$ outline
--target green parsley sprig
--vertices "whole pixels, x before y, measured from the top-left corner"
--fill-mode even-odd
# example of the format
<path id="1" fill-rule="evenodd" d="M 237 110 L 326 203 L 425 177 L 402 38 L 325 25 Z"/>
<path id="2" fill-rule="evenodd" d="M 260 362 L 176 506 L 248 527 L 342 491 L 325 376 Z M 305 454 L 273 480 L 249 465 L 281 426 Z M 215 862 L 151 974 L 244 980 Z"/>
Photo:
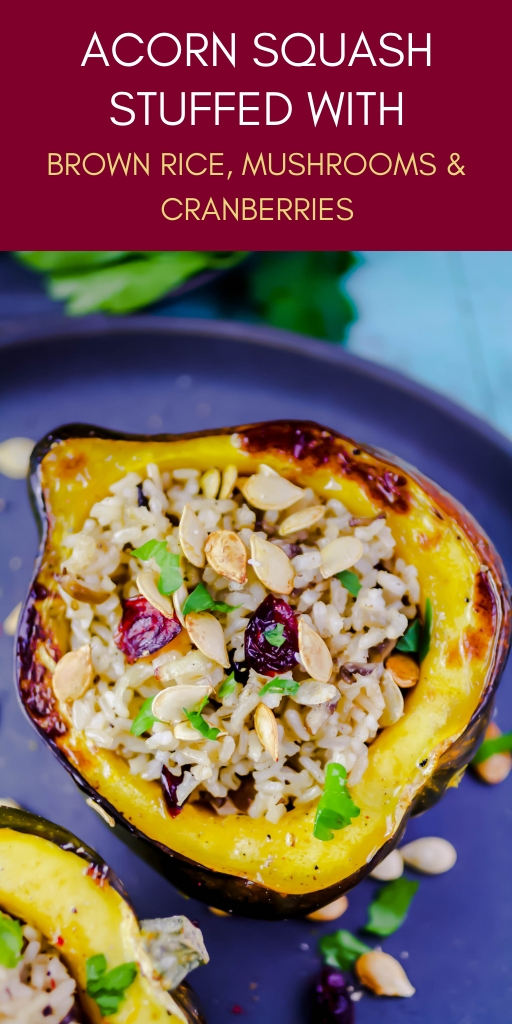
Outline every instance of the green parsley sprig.
<path id="1" fill-rule="evenodd" d="M 216 741 L 220 732 L 219 728 L 209 726 L 208 723 L 201 713 L 208 702 L 209 697 L 204 697 L 203 699 L 195 710 L 188 711 L 183 707 L 183 711 L 191 725 L 207 740 Z"/>
<path id="2" fill-rule="evenodd" d="M 322 841 L 331 841 L 334 837 L 334 831 L 348 826 L 353 818 L 359 816 L 360 810 L 355 804 L 351 797 L 346 783 L 347 775 L 346 769 L 340 764 L 332 763 L 327 765 L 325 773 L 324 790 L 318 804 L 313 831 L 314 837 Z"/>
<path id="3" fill-rule="evenodd" d="M 124 963 L 107 972 L 107 962 L 104 954 L 98 954 L 87 959 L 86 964 L 86 991 L 97 1003 L 101 1016 L 105 1017 L 117 1013 L 120 1005 L 125 998 L 127 989 L 133 982 L 137 974 L 137 965 L 133 962 Z"/>
<path id="4" fill-rule="evenodd" d="M 210 595 L 204 583 L 199 583 L 193 591 L 188 596 L 183 607 L 182 611 L 184 615 L 192 612 L 215 611 L 222 613 L 229 613 L 242 605 L 231 605 L 224 602 L 216 602 Z"/>
<path id="5" fill-rule="evenodd" d="M 403 636 L 399 638 L 396 645 L 396 650 L 409 653 L 417 653 L 420 663 L 424 660 L 430 649 L 433 620 L 433 612 L 431 600 L 427 598 L 425 604 L 425 611 L 423 625 L 419 619 L 415 619 L 409 626 Z"/>
<path id="6" fill-rule="evenodd" d="M 233 670 L 223 682 L 218 691 L 217 690 L 217 695 L 220 699 L 230 695 L 234 692 L 236 686 L 236 682 Z"/>
<path id="7" fill-rule="evenodd" d="M 160 721 L 152 714 L 152 706 L 154 697 L 150 697 L 143 702 L 131 726 L 130 731 L 133 736 L 140 736 L 145 732 L 149 732 L 154 723 Z"/>
<path id="8" fill-rule="evenodd" d="M 24 940 L 20 922 L 0 912 L 0 965 L 9 969 L 14 968 L 21 959 L 21 952 Z"/>
<path id="9" fill-rule="evenodd" d="M 319 943 L 319 947 L 326 965 L 345 971 L 350 970 L 358 958 L 365 953 L 370 952 L 371 948 L 361 941 L 348 930 L 340 929 L 334 933 L 324 936 Z"/>
<path id="10" fill-rule="evenodd" d="M 349 592 L 353 596 L 357 598 L 359 592 L 362 588 L 362 585 L 357 575 L 350 570 L 344 570 L 336 574 L 336 577 Z"/>
<path id="11" fill-rule="evenodd" d="M 298 692 L 300 684 L 292 679 L 287 679 L 273 678 L 263 686 L 259 692 L 259 696 L 261 697 L 269 693 L 281 693 L 282 695 L 293 696 Z"/>
<path id="12" fill-rule="evenodd" d="M 410 880 L 404 877 L 400 877 L 381 888 L 368 909 L 369 917 L 364 930 L 383 937 L 393 934 L 403 923 L 406 918 L 412 900 L 419 886 L 419 882 Z"/>
<path id="13" fill-rule="evenodd" d="M 286 639 L 284 635 L 284 625 L 281 623 L 273 623 L 271 626 L 264 630 L 264 636 L 266 641 L 274 647 L 279 648 L 284 644 Z"/>
<path id="14" fill-rule="evenodd" d="M 495 737 L 484 740 L 474 757 L 472 763 L 476 765 L 481 763 L 493 755 L 512 751 L 512 732 L 508 732 Z"/>
<path id="15" fill-rule="evenodd" d="M 160 574 L 158 582 L 158 589 L 161 594 L 168 595 L 178 590 L 184 580 L 179 568 L 180 555 L 169 552 L 166 541 L 151 540 L 133 551 L 133 555 L 142 561 L 148 561 L 152 558 L 156 561 L 160 569 Z"/>

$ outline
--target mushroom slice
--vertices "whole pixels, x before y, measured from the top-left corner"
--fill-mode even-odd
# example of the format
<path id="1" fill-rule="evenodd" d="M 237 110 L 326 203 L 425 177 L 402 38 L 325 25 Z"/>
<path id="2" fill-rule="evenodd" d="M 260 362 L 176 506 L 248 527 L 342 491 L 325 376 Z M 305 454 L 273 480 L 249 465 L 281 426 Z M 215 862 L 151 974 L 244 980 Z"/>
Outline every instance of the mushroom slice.
<path id="1" fill-rule="evenodd" d="M 179 528 L 179 538 L 182 549 L 189 562 L 199 568 L 205 567 L 205 559 L 204 548 L 208 535 L 206 530 L 194 512 L 191 506 L 188 503 L 184 508 L 180 519 Z"/>
<path id="2" fill-rule="evenodd" d="M 332 656 L 325 642 L 313 628 L 301 617 L 299 620 L 298 631 L 299 654 L 303 665 L 306 671 L 313 679 L 323 683 L 328 683 L 333 669 Z"/>
<path id="3" fill-rule="evenodd" d="M 66 573 L 57 576 L 57 580 L 64 591 L 77 601 L 93 605 L 98 605 L 105 602 L 112 594 L 103 590 L 89 588 L 73 574 Z"/>
<path id="4" fill-rule="evenodd" d="M 208 658 L 226 668 L 230 667 L 224 634 L 221 624 L 213 615 L 207 612 L 200 613 L 190 613 L 185 616 L 185 627 L 193 644 Z"/>
<path id="5" fill-rule="evenodd" d="M 286 517 L 281 523 L 278 530 L 279 536 L 284 537 L 302 530 L 308 529 L 321 519 L 325 513 L 325 508 L 320 505 L 313 505 L 302 509 Z"/>
<path id="6" fill-rule="evenodd" d="M 363 555 L 364 551 L 363 544 L 358 538 L 351 536 L 342 536 L 324 545 L 321 551 L 322 564 L 320 570 L 323 577 L 328 578 L 342 571 L 349 569 L 355 565 Z"/>
<path id="7" fill-rule="evenodd" d="M 303 490 L 285 478 L 275 473 L 260 472 L 247 478 L 241 486 L 242 493 L 250 505 L 261 510 L 272 510 L 281 511 L 296 503 L 303 494 Z"/>
<path id="8" fill-rule="evenodd" d="M 260 741 L 265 750 L 270 754 L 274 761 L 278 762 L 279 754 L 279 744 L 277 722 L 272 710 L 261 702 L 256 708 L 254 716 L 254 722 L 255 730 Z"/>
<path id="9" fill-rule="evenodd" d="M 251 547 L 251 563 L 258 578 L 270 590 L 279 594 L 288 594 L 292 592 L 295 571 L 289 558 L 283 550 L 275 544 L 253 534 L 250 541 Z"/>
<path id="10" fill-rule="evenodd" d="M 160 721 L 175 724 L 186 720 L 185 711 L 191 711 L 197 708 L 203 699 L 213 693 L 213 687 L 208 683 L 203 684 L 185 684 L 170 686 L 159 692 L 155 697 L 152 704 L 152 714 Z"/>
<path id="11" fill-rule="evenodd" d="M 230 463 L 223 472 L 221 486 L 219 496 L 219 500 L 225 500 L 231 498 L 236 481 L 237 481 L 238 473 L 236 466 Z"/>
<path id="12" fill-rule="evenodd" d="M 140 594 L 158 611 L 166 618 L 174 618 L 174 607 L 170 598 L 160 592 L 157 585 L 158 577 L 155 573 L 150 570 L 144 570 L 139 573 L 136 578 L 136 584 Z"/>
<path id="13" fill-rule="evenodd" d="M 66 653 L 58 662 L 53 675 L 53 690 L 58 700 L 62 702 L 75 700 L 82 697 L 92 684 L 93 680 L 93 669 L 90 644 L 85 644 L 77 649 Z"/>
<path id="14" fill-rule="evenodd" d="M 210 534 L 206 542 L 205 549 L 206 558 L 209 564 L 218 574 L 241 584 L 246 581 L 247 552 L 244 544 L 240 537 L 234 532 L 229 530 L 219 530 Z"/>

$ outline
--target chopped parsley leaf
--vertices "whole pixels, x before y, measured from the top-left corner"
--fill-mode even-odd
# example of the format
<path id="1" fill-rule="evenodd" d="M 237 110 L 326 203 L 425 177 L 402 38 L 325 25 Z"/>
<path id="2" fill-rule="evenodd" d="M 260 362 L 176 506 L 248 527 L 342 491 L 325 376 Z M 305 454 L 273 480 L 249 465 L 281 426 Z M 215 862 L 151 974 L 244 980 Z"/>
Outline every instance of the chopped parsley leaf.
<path id="1" fill-rule="evenodd" d="M 397 650 L 410 653 L 417 653 L 420 664 L 429 652 L 431 639 L 433 616 L 432 604 L 430 598 L 427 598 L 425 604 L 425 611 L 423 625 L 418 617 L 408 627 L 404 635 L 398 639 L 396 646 Z"/>
<path id="2" fill-rule="evenodd" d="M 237 608 L 242 607 L 239 605 L 231 605 L 224 602 L 216 602 L 210 595 L 204 583 L 200 582 L 196 587 L 188 596 L 182 610 L 184 615 L 191 612 L 214 611 L 225 613 L 231 612 Z"/>
<path id="3" fill-rule="evenodd" d="M 324 936 L 318 944 L 325 963 L 329 966 L 345 971 L 350 970 L 360 956 L 371 951 L 370 947 L 361 941 L 348 930 L 340 929 L 334 933 Z"/>
<path id="4" fill-rule="evenodd" d="M 399 638 L 396 645 L 397 650 L 410 653 L 414 653 L 418 651 L 420 642 L 421 630 L 421 624 L 419 619 L 415 619 L 408 627 L 404 635 Z"/>
<path id="5" fill-rule="evenodd" d="M 281 623 L 273 623 L 271 626 L 264 630 L 264 636 L 266 641 L 273 646 L 279 648 L 285 643 L 284 630 L 284 625 Z"/>
<path id="6" fill-rule="evenodd" d="M 236 686 L 236 682 L 233 671 L 224 681 L 217 692 L 217 696 L 221 698 L 228 696 L 233 693 Z"/>
<path id="7" fill-rule="evenodd" d="M 299 683 L 292 679 L 286 679 L 274 678 L 264 685 L 259 692 L 260 697 L 268 693 L 280 693 L 284 695 L 293 696 L 298 692 L 299 687 Z"/>
<path id="8" fill-rule="evenodd" d="M 206 696 L 195 710 L 188 711 L 183 707 L 183 711 L 191 725 L 207 740 L 216 740 L 220 732 L 220 728 L 210 727 L 201 713 L 210 698 Z"/>
<path id="9" fill-rule="evenodd" d="M 107 972 L 107 962 L 104 954 L 98 954 L 87 959 L 86 964 L 86 991 L 97 1003 L 101 1016 L 109 1016 L 116 1013 L 125 997 L 127 988 L 132 984 L 137 974 L 137 965 L 133 962 L 121 964 Z"/>
<path id="10" fill-rule="evenodd" d="M 393 934 L 403 923 L 406 918 L 410 904 L 419 886 L 419 882 L 410 880 L 404 877 L 400 877 L 381 888 L 377 896 L 368 909 L 369 915 L 365 930 L 380 936 L 387 936 Z"/>
<path id="11" fill-rule="evenodd" d="M 324 789 L 318 805 L 315 820 L 313 834 L 316 838 L 322 841 L 331 841 L 334 837 L 333 832 L 349 825 L 352 818 L 359 816 L 360 810 L 353 801 L 346 784 L 347 772 L 343 765 L 331 763 L 326 766 Z"/>
<path id="12" fill-rule="evenodd" d="M 21 958 L 21 952 L 24 940 L 20 922 L 0 912 L 0 965 L 6 968 L 10 969 L 15 967 Z"/>
<path id="13" fill-rule="evenodd" d="M 143 702 L 131 726 L 130 731 L 132 735 L 139 736 L 145 732 L 149 732 L 154 723 L 159 721 L 152 713 L 152 706 L 154 697 L 150 697 Z"/>
<path id="14" fill-rule="evenodd" d="M 153 557 L 161 570 L 158 582 L 158 589 L 162 594 L 168 595 L 176 591 L 182 585 L 183 579 L 179 566 L 180 562 L 180 555 L 171 553 L 168 549 L 166 541 L 151 540 L 133 551 L 133 555 L 143 561 L 148 561 Z"/>
<path id="15" fill-rule="evenodd" d="M 359 592 L 362 588 L 362 585 L 357 575 L 350 570 L 344 570 L 336 574 L 336 577 L 350 594 L 357 598 Z"/>
<path id="16" fill-rule="evenodd" d="M 474 757 L 472 763 L 479 764 L 496 754 L 508 752 L 512 751 L 512 731 L 492 738 L 484 740 Z"/>

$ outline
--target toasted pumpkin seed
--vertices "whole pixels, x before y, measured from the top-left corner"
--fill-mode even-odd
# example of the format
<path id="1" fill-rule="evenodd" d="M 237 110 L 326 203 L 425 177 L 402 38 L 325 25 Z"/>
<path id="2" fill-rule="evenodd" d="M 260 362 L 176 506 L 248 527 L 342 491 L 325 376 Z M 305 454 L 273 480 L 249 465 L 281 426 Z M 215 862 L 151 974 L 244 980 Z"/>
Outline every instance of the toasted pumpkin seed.
<path id="1" fill-rule="evenodd" d="M 349 569 L 355 565 L 363 555 L 364 551 L 363 544 L 358 538 L 351 536 L 341 536 L 325 545 L 322 549 L 321 553 L 322 563 L 320 570 L 323 577 L 328 578 L 342 571 Z"/>
<path id="2" fill-rule="evenodd" d="M 250 505 L 261 510 L 273 510 L 280 511 L 286 509 L 299 500 L 303 493 L 302 489 L 273 471 L 267 472 L 262 471 L 247 478 L 241 487 L 244 496 Z"/>
<path id="3" fill-rule="evenodd" d="M 215 499 L 218 493 L 221 481 L 220 472 L 217 468 L 212 468 L 204 473 L 200 480 L 200 485 L 202 489 L 204 496 L 209 499 Z"/>
<path id="4" fill-rule="evenodd" d="M 214 616 L 208 612 L 190 613 L 185 616 L 185 625 L 192 643 L 208 658 L 226 668 L 230 667 L 224 634 L 221 624 Z"/>
<path id="5" fill-rule="evenodd" d="M 3 623 L 3 630 L 6 636 L 14 636 L 16 633 L 19 620 L 22 608 L 22 604 L 21 602 L 16 605 L 5 619 Z"/>
<path id="6" fill-rule="evenodd" d="M 457 859 L 457 854 L 453 845 L 446 839 L 439 837 L 424 837 L 413 841 L 401 847 L 399 851 L 406 864 L 423 873 L 435 875 L 444 873 L 453 867 Z"/>
<path id="7" fill-rule="evenodd" d="M 304 530 L 308 529 L 321 519 L 325 513 L 325 507 L 318 505 L 314 506 L 309 506 L 287 516 L 281 523 L 278 530 L 279 536 L 283 537 Z"/>
<path id="8" fill-rule="evenodd" d="M 66 593 L 79 602 L 95 605 L 99 605 L 108 599 L 112 594 L 103 590 L 89 588 L 73 574 L 66 573 L 56 577 L 62 588 Z"/>
<path id="9" fill-rule="evenodd" d="M 210 566 L 219 574 L 238 583 L 243 584 L 247 578 L 246 570 L 247 564 L 247 550 L 242 540 L 235 532 L 228 530 L 219 530 L 210 534 L 205 545 L 205 555 Z"/>
<path id="10" fill-rule="evenodd" d="M 202 684 L 183 684 L 167 687 L 155 696 L 152 705 L 152 714 L 159 720 L 167 723 L 176 724 L 186 720 L 184 709 L 188 711 L 195 710 L 202 700 L 213 692 L 212 686 L 208 683 Z"/>
<path id="11" fill-rule="evenodd" d="M 332 673 L 333 664 L 331 654 L 325 642 L 315 630 L 301 617 L 299 621 L 298 632 L 299 652 L 302 663 L 306 671 L 313 679 L 323 683 L 327 683 Z"/>
<path id="12" fill-rule="evenodd" d="M 392 881 L 402 876 L 404 869 L 404 863 L 401 854 L 398 850 L 393 850 L 390 854 L 379 863 L 371 872 L 371 877 L 375 878 L 381 881 Z"/>
<path id="13" fill-rule="evenodd" d="M 208 536 L 207 531 L 194 512 L 191 506 L 188 503 L 184 508 L 180 519 L 179 528 L 179 538 L 182 549 L 189 562 L 199 568 L 205 567 L 205 560 L 204 547 Z"/>
<path id="14" fill-rule="evenodd" d="M 251 563 L 258 578 L 268 589 L 279 594 L 288 594 L 292 592 L 295 572 L 293 565 L 284 551 L 276 545 L 260 537 L 252 535 L 250 540 L 251 550 Z"/>
<path id="15" fill-rule="evenodd" d="M 231 498 L 236 481 L 237 481 L 238 473 L 236 466 L 230 463 L 224 470 L 222 476 L 222 481 L 219 496 L 219 500 L 225 500 Z"/>
<path id="16" fill-rule="evenodd" d="M 172 600 L 176 616 L 183 627 L 185 626 L 185 619 L 182 610 L 188 595 L 188 591 L 186 585 L 183 583 L 177 591 L 172 594 Z"/>
<path id="17" fill-rule="evenodd" d="M 342 896 L 325 906 L 307 915 L 308 920 L 321 921 L 329 921 L 336 920 L 344 914 L 348 908 L 348 898 L 343 894 Z"/>
<path id="18" fill-rule="evenodd" d="M 372 950 L 358 958 L 355 965 L 356 974 L 363 985 L 379 995 L 405 997 L 410 997 L 415 994 L 415 989 L 410 982 L 401 964 L 392 956 L 379 950 Z"/>
<path id="19" fill-rule="evenodd" d="M 139 573 L 136 578 L 136 584 L 140 594 L 158 611 L 164 616 L 168 618 L 174 618 L 174 608 L 172 600 L 168 597 L 160 593 L 157 586 L 158 580 L 158 575 L 150 570 L 144 570 Z"/>
<path id="20" fill-rule="evenodd" d="M 299 689 L 293 698 L 297 703 L 311 707 L 333 701 L 340 698 L 340 693 L 335 685 L 312 680 L 308 680 L 300 685 Z"/>
<path id="21" fill-rule="evenodd" d="M 394 653 L 388 659 L 386 663 L 386 668 L 391 674 L 397 685 L 401 688 L 409 688 L 415 686 L 419 679 L 420 673 L 420 668 L 418 663 L 411 657 L 406 654 L 400 653 Z"/>
<path id="22" fill-rule="evenodd" d="M 512 757 L 510 753 L 505 751 L 500 753 L 493 754 L 485 760 L 473 766 L 481 780 L 491 785 L 497 784 L 505 780 L 512 770 Z M 485 735 L 485 739 L 492 739 L 501 735 L 501 731 L 495 722 L 491 722 L 487 728 Z"/>
<path id="23" fill-rule="evenodd" d="M 34 442 L 30 439 L 23 437 L 13 437 L 6 440 L 0 444 L 0 473 L 9 478 L 14 479 L 23 479 L 27 474 L 29 467 L 29 462 L 31 453 L 34 447 Z"/>
<path id="24" fill-rule="evenodd" d="M 272 710 L 262 703 L 257 705 L 254 715 L 254 724 L 256 733 L 264 749 L 270 754 L 274 761 L 278 761 L 279 755 L 279 746 L 277 722 Z"/>
<path id="25" fill-rule="evenodd" d="M 404 710 L 404 699 L 401 691 L 392 677 L 390 672 L 385 671 L 382 678 L 381 686 L 386 706 L 381 716 L 379 724 L 386 727 L 392 725 L 402 717 Z"/>
<path id="26" fill-rule="evenodd" d="M 90 644 L 85 644 L 77 649 L 66 653 L 57 664 L 53 676 L 53 690 L 58 700 L 63 702 L 75 700 L 81 698 L 92 684 L 93 680 L 93 669 Z"/>

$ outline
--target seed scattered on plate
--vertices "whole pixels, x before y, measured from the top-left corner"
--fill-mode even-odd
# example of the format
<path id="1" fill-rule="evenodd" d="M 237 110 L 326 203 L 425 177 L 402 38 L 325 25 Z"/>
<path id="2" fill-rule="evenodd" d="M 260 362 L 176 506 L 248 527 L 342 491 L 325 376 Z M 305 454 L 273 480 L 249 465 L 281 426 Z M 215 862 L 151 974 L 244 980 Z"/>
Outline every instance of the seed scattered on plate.
<path id="1" fill-rule="evenodd" d="M 279 511 L 284 510 L 297 502 L 303 493 L 302 489 L 296 486 L 290 481 L 271 470 L 270 473 L 260 472 L 247 478 L 241 486 L 242 492 L 249 504 L 258 509 Z"/>
<path id="2" fill-rule="evenodd" d="M 357 538 L 353 536 L 343 536 L 327 543 L 322 549 L 321 553 L 322 563 L 320 569 L 321 573 L 324 578 L 328 578 L 342 571 L 352 568 L 360 559 L 363 556 L 364 550 L 362 542 Z"/>
<path id="3" fill-rule="evenodd" d="M 439 837 L 424 837 L 413 841 L 401 847 L 399 852 L 406 864 L 423 873 L 435 875 L 447 872 L 456 864 L 457 854 L 453 845 L 446 839 Z"/>
<path id="4" fill-rule="evenodd" d="M 260 741 L 265 750 L 270 754 L 274 761 L 278 762 L 279 754 L 279 744 L 277 722 L 272 710 L 262 703 L 257 706 L 254 716 L 254 722 L 255 730 Z"/>
<path id="5" fill-rule="evenodd" d="M 250 539 L 251 551 L 251 563 L 256 574 L 262 583 L 271 591 L 280 594 L 288 594 L 292 592 L 295 573 L 293 565 L 284 551 L 279 547 L 264 539 L 253 534 Z"/>
<path id="6" fill-rule="evenodd" d="M 90 644 L 85 644 L 77 649 L 66 653 L 58 662 L 53 675 L 53 689 L 58 700 L 64 702 L 81 698 L 92 684 L 93 680 L 93 669 Z"/>
<path id="7" fill-rule="evenodd" d="M 194 512 L 191 506 L 188 503 L 184 508 L 180 519 L 179 528 L 179 538 L 182 549 L 189 562 L 199 568 L 205 567 L 205 556 L 204 549 L 207 538 L 207 531 Z"/>
<path id="8" fill-rule="evenodd" d="M 237 467 L 230 463 L 224 470 L 222 476 L 222 481 L 219 496 L 219 500 L 225 500 L 231 498 L 238 475 Z"/>
<path id="9" fill-rule="evenodd" d="M 172 600 L 168 597 L 160 593 L 157 586 L 158 580 L 158 576 L 150 570 L 144 570 L 137 575 L 136 580 L 136 584 L 140 594 L 158 611 L 166 618 L 174 618 L 174 606 Z"/>
<path id="10" fill-rule="evenodd" d="M 313 679 L 323 683 L 327 683 L 332 673 L 333 663 L 331 654 L 325 642 L 315 630 L 301 617 L 299 621 L 298 632 L 299 652 L 302 663 L 306 671 Z"/>
<path id="11" fill-rule="evenodd" d="M 420 673 L 420 668 L 418 663 L 411 657 L 406 654 L 400 653 L 394 653 L 386 660 L 386 668 L 391 674 L 396 684 L 401 688 L 409 688 L 415 686 L 418 681 Z"/>
<path id="12" fill-rule="evenodd" d="M 348 908 L 348 898 L 343 894 L 342 896 L 325 906 L 307 915 L 308 920 L 323 921 L 332 921 L 337 919 L 343 915 Z"/>
<path id="13" fill-rule="evenodd" d="M 5 635 L 10 636 L 14 636 L 16 632 L 22 607 L 22 603 L 21 602 L 16 605 L 5 619 L 3 623 L 3 630 Z"/>
<path id="14" fill-rule="evenodd" d="M 184 710 L 191 711 L 196 709 L 203 699 L 213 692 L 212 686 L 208 683 L 202 684 L 192 684 L 174 685 L 166 688 L 156 695 L 152 704 L 152 714 L 161 721 L 173 724 L 185 721 L 186 717 Z"/>
<path id="15" fill-rule="evenodd" d="M 371 877 L 375 878 L 381 881 L 392 881 L 402 876 L 404 869 L 404 862 L 401 853 L 397 850 L 393 850 L 390 854 L 379 863 L 371 872 Z"/>
<path id="16" fill-rule="evenodd" d="M 355 971 L 361 983 L 378 995 L 402 997 L 410 997 L 415 994 L 415 989 L 410 982 L 401 964 L 391 955 L 379 950 L 372 950 L 358 958 L 355 965 Z"/>
<path id="17" fill-rule="evenodd" d="M 230 667 L 224 632 L 220 623 L 213 615 L 207 612 L 200 613 L 190 613 L 185 616 L 185 627 L 193 644 L 208 658 L 226 668 Z"/>
<path id="18" fill-rule="evenodd" d="M 219 530 L 210 534 L 205 545 L 205 553 L 208 563 L 218 574 L 241 584 L 245 583 L 247 576 L 246 572 L 247 562 L 247 550 L 241 538 L 234 531 L 226 530 Z"/>
<path id="19" fill-rule="evenodd" d="M 474 768 L 480 778 L 488 784 L 492 785 L 497 784 L 505 780 L 512 770 L 512 757 L 510 753 L 506 751 L 499 753 L 493 754 L 485 760 L 475 765 Z M 487 728 L 485 735 L 486 740 L 495 738 L 501 735 L 501 731 L 495 722 L 491 722 Z"/>
<path id="20" fill-rule="evenodd" d="M 291 514 L 284 519 L 281 523 L 278 530 L 279 536 L 284 537 L 297 532 L 311 528 L 317 522 L 325 515 L 325 509 L 323 506 L 318 505 L 316 506 L 310 506 Z"/>
<path id="21" fill-rule="evenodd" d="M 218 493 L 221 481 L 220 472 L 217 468 L 212 468 L 203 474 L 200 480 L 200 485 L 205 497 L 209 499 L 215 499 Z"/>
<path id="22" fill-rule="evenodd" d="M 34 443 L 31 439 L 24 437 L 13 437 L 0 443 L 0 473 L 9 478 L 14 479 L 23 479 L 28 473 L 30 457 L 32 451 L 34 447 Z"/>

